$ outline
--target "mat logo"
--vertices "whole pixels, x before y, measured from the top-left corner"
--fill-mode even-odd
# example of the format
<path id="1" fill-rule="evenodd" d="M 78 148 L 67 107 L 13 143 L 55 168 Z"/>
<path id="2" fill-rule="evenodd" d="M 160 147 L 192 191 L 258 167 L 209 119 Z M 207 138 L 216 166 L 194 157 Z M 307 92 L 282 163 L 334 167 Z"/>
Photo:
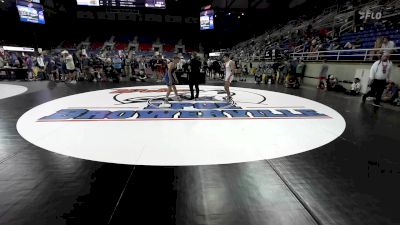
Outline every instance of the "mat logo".
<path id="1" fill-rule="evenodd" d="M 160 89 L 117 89 L 110 92 L 113 96 L 114 104 L 108 106 L 91 108 L 92 107 L 68 108 L 59 110 L 50 115 L 45 116 L 39 119 L 38 122 L 77 121 L 132 121 L 155 120 L 199 120 L 204 119 L 208 120 L 239 119 L 270 119 L 331 118 L 327 115 L 319 112 L 317 110 L 303 107 L 271 107 L 266 102 L 267 97 L 257 93 L 241 91 L 236 91 L 232 94 L 235 101 L 228 102 L 224 101 L 225 92 L 219 89 L 214 89 L 201 91 L 201 98 L 195 100 L 189 100 L 189 90 L 178 90 L 182 95 L 183 100 L 177 101 L 170 99 L 168 103 L 163 102 L 166 90 L 162 88 Z"/>
<path id="2" fill-rule="evenodd" d="M 266 90 L 232 87 L 233 101 L 228 102 L 224 100 L 226 94 L 221 86 L 200 85 L 200 98 L 193 100 L 188 86 L 178 85 L 179 101 L 172 92 L 167 104 L 164 100 L 167 90 L 165 85 L 156 85 L 106 89 L 82 93 L 52 100 L 31 109 L 19 118 L 16 128 L 21 136 L 32 144 L 52 152 L 86 160 L 131 165 L 164 166 L 191 166 L 228 164 L 278 158 L 296 154 L 320 147 L 332 141 L 341 135 L 345 128 L 345 121 L 338 112 L 320 103 L 296 96 Z"/>

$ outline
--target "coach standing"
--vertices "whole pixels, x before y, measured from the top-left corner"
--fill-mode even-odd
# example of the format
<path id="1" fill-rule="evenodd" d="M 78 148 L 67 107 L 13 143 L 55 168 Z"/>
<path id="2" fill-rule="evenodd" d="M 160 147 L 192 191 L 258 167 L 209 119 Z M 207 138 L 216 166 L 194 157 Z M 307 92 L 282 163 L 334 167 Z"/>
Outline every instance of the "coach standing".
<path id="1" fill-rule="evenodd" d="M 196 52 L 194 52 L 193 51 L 192 56 L 190 63 L 189 83 L 189 84 L 191 95 L 191 100 L 195 98 L 199 98 L 199 90 L 200 76 L 201 62 L 198 57 Z M 193 86 L 195 86 L 196 90 L 196 96 L 194 96 L 194 91 Z"/>
<path id="2" fill-rule="evenodd" d="M 376 97 L 375 98 L 373 105 L 379 107 L 381 106 L 380 103 L 383 91 L 384 91 L 386 85 L 390 80 L 390 76 L 392 68 L 392 63 L 389 59 L 389 53 L 385 52 L 381 55 L 381 59 L 375 62 L 372 66 L 370 70 L 369 82 L 368 84 L 371 88 L 371 90 L 366 94 L 362 97 L 362 102 L 365 103 L 366 98 L 370 96 Z"/>

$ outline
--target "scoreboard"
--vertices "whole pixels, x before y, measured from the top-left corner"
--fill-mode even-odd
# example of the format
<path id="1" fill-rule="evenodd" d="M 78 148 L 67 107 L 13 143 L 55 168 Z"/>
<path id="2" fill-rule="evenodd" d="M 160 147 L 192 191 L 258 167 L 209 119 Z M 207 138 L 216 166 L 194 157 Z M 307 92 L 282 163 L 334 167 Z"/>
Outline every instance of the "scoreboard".
<path id="1" fill-rule="evenodd" d="M 166 7 L 165 0 L 77 0 L 77 4 L 79 5 L 86 6 L 96 6 L 117 7 L 126 7 L 133 8 L 138 7 L 143 8 L 141 7 L 148 8 L 164 8 Z"/>

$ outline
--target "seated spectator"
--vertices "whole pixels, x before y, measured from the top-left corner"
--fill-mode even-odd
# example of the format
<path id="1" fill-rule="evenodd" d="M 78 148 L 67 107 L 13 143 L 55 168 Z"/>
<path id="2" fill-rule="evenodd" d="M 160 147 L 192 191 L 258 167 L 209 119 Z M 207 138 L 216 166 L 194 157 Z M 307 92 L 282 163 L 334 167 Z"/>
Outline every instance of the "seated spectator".
<path id="1" fill-rule="evenodd" d="M 356 49 L 361 47 L 362 43 L 362 41 L 360 37 L 357 37 L 354 43 L 347 42 L 344 47 L 344 49 Z"/>
<path id="2" fill-rule="evenodd" d="M 331 42 L 331 43 L 327 49 L 327 50 L 331 51 L 335 50 L 339 50 L 340 49 L 340 45 L 338 41 L 335 41 Z"/>
<path id="3" fill-rule="evenodd" d="M 394 42 L 389 39 L 389 37 L 385 36 L 387 37 L 383 37 L 383 39 L 381 47 L 381 52 L 393 53 L 395 51 L 394 48 L 396 47 Z"/>
<path id="4" fill-rule="evenodd" d="M 348 95 L 352 95 L 354 96 L 359 95 L 359 94 L 361 90 L 361 85 L 360 80 L 359 78 L 355 78 L 352 84 L 351 85 L 351 90 L 348 90 L 344 93 Z"/>
<path id="5" fill-rule="evenodd" d="M 310 52 L 317 52 L 318 50 L 317 45 L 317 41 L 315 38 L 313 41 L 312 39 L 310 50 Z"/>
<path id="6" fill-rule="evenodd" d="M 392 105 L 399 106 L 400 106 L 400 89 L 399 89 L 396 96 L 398 97 L 395 97 L 392 103 Z"/>
<path id="7" fill-rule="evenodd" d="M 334 87 L 335 87 L 337 83 L 337 79 L 332 75 L 328 75 L 328 77 L 326 81 L 327 86 L 327 90 L 330 91 L 332 91 Z"/>
<path id="8" fill-rule="evenodd" d="M 118 56 L 120 55 L 115 55 L 113 59 L 112 60 L 113 67 L 117 73 L 118 74 L 118 78 L 122 72 L 122 61 L 120 57 Z"/>
<path id="9" fill-rule="evenodd" d="M 382 46 L 383 39 L 382 37 L 378 37 L 375 42 L 374 49 L 380 49 Z M 373 60 L 378 57 L 378 55 L 379 51 L 377 50 L 372 50 L 371 49 L 370 54 L 369 60 Z"/>
<path id="10" fill-rule="evenodd" d="M 382 95 L 382 101 L 384 102 L 393 103 L 396 98 L 398 97 L 398 93 L 399 89 L 395 83 L 393 82 L 389 82 L 389 83 L 384 91 Z"/>
<path id="11" fill-rule="evenodd" d="M 329 75 L 327 81 L 326 79 L 327 86 L 327 90 L 330 91 L 342 92 L 346 90 L 345 89 L 342 85 L 338 84 L 338 80 L 332 75 Z"/>

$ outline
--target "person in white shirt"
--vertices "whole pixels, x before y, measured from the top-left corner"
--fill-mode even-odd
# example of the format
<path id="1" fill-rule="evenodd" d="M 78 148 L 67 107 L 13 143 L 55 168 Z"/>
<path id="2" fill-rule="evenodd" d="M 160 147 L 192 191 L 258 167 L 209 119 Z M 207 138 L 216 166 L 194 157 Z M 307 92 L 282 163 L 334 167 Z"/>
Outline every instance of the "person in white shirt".
<path id="1" fill-rule="evenodd" d="M 45 65 L 44 61 L 43 54 L 41 54 L 37 57 L 36 61 L 38 68 L 39 68 L 38 73 L 40 79 L 43 80 L 45 79 Z"/>
<path id="2" fill-rule="evenodd" d="M 42 54 L 38 56 L 37 59 L 37 63 L 40 69 L 43 70 L 45 66 L 43 56 Z"/>
<path id="3" fill-rule="evenodd" d="M 394 48 L 396 47 L 394 42 L 389 39 L 389 37 L 384 37 L 383 40 L 381 48 L 381 52 L 392 53 L 394 52 Z"/>
<path id="4" fill-rule="evenodd" d="M 370 70 L 369 82 L 368 86 L 370 86 L 371 90 L 366 94 L 362 96 L 362 102 L 365 103 L 367 97 L 373 96 L 375 99 L 373 105 L 378 107 L 382 106 L 380 105 L 382 94 L 387 84 L 390 80 L 390 78 L 392 67 L 392 63 L 389 59 L 390 55 L 386 52 L 382 54 L 381 59 L 375 62 L 372 66 Z"/>
<path id="5" fill-rule="evenodd" d="M 227 53 L 225 53 L 223 57 L 223 58 L 225 65 L 225 78 L 224 87 L 227 94 L 227 97 L 225 98 L 227 101 L 231 101 L 232 99 L 230 91 L 230 85 L 234 78 L 234 74 L 236 66 L 235 65 L 234 60 L 233 62 L 230 58 L 230 55 Z"/>
<path id="6" fill-rule="evenodd" d="M 73 56 L 67 52 L 66 50 L 62 52 L 63 58 L 65 62 L 67 71 L 68 71 L 68 80 L 72 83 L 76 83 L 75 74 L 75 66 L 73 58 Z"/>

